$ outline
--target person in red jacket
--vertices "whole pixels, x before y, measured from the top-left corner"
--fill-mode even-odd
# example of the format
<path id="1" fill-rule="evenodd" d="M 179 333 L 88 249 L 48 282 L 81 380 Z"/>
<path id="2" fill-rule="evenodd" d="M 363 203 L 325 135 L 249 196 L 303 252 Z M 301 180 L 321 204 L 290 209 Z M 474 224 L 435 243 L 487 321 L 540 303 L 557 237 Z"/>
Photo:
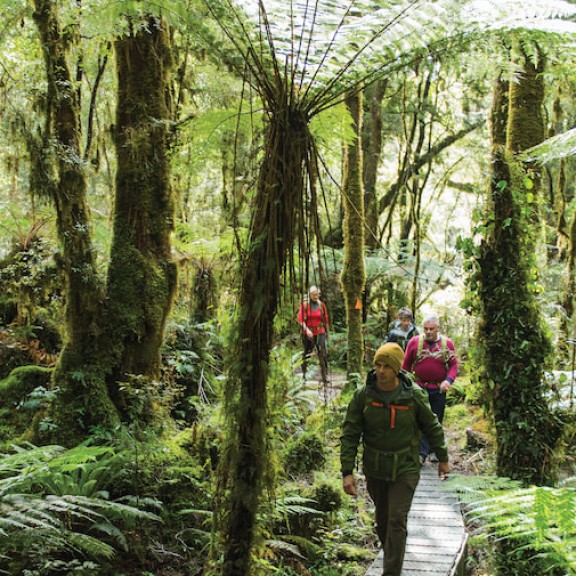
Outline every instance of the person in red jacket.
<path id="1" fill-rule="evenodd" d="M 425 318 L 423 324 L 423 336 L 414 336 L 408 343 L 403 360 L 402 369 L 413 374 L 417 384 L 428 392 L 429 399 L 432 410 L 437 416 L 440 423 L 443 422 L 446 404 L 446 393 L 458 375 L 458 361 L 454 345 L 452 340 L 440 334 L 440 322 L 437 316 L 432 315 Z M 421 439 L 420 450 L 420 458 L 422 465 L 430 455 L 430 461 L 436 461 L 435 455 L 431 453 L 430 443 L 424 434 Z"/>
<path id="2" fill-rule="evenodd" d="M 314 349 L 316 348 L 318 355 L 322 380 L 325 385 L 328 381 L 327 350 L 326 342 L 328 338 L 329 318 L 326 304 L 320 300 L 320 291 L 317 286 L 311 286 L 308 293 L 308 298 L 301 303 L 297 316 L 297 319 L 302 328 L 302 339 L 304 351 L 302 366 L 303 376 L 306 377 L 308 361 L 311 356 Z"/>

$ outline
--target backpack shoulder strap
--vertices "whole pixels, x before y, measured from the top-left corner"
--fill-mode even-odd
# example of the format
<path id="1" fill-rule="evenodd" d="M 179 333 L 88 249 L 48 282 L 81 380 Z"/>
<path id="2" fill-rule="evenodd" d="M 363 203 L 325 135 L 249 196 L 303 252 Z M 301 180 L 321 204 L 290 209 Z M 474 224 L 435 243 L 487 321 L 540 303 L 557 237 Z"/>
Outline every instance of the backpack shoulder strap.
<path id="1" fill-rule="evenodd" d="M 443 335 L 440 336 L 441 346 L 441 352 L 444 363 L 447 369 L 449 368 L 449 357 L 450 359 L 449 350 L 447 344 L 447 337 Z M 423 354 L 423 343 L 424 339 L 423 336 L 418 336 L 418 345 L 416 355 L 414 361 L 414 365 L 418 363 L 422 358 Z"/>
<path id="2" fill-rule="evenodd" d="M 443 335 L 441 335 L 441 350 L 443 359 L 446 369 L 448 369 L 449 354 L 448 350 L 447 341 L 447 337 Z"/>
<path id="3" fill-rule="evenodd" d="M 326 305 L 324 301 L 321 301 L 322 319 L 323 325 L 326 326 L 328 325 L 328 320 L 327 322 L 328 316 L 327 309 Z"/>
<path id="4" fill-rule="evenodd" d="M 424 338 L 422 336 L 418 336 L 418 343 L 416 355 L 414 360 L 414 364 L 417 364 L 422 358 L 423 346 L 423 342 Z"/>

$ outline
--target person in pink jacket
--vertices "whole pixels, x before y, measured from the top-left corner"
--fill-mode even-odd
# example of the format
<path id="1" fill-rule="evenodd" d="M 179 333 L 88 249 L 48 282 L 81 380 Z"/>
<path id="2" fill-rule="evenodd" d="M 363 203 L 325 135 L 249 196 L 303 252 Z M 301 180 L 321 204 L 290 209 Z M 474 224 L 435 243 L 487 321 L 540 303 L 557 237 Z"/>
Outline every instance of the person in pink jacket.
<path id="1" fill-rule="evenodd" d="M 437 415 L 439 422 L 443 422 L 446 404 L 446 393 L 458 375 L 458 361 L 453 341 L 440 333 L 440 322 L 437 316 L 432 315 L 425 318 L 423 324 L 423 336 L 414 336 L 408 343 L 403 360 L 402 369 L 413 374 L 417 384 L 427 391 L 432 411 Z M 430 444 L 427 437 L 423 434 L 420 445 L 420 460 L 422 465 L 430 455 L 430 461 L 436 461 L 435 455 L 431 453 Z"/>

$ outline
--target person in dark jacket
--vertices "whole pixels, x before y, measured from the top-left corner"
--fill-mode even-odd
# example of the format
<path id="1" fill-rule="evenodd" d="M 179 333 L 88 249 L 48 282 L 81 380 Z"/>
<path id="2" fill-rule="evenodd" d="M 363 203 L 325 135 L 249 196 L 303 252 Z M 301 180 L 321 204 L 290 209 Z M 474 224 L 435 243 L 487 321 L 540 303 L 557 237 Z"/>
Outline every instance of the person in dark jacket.
<path id="1" fill-rule="evenodd" d="M 386 336 L 385 341 L 388 342 L 396 342 L 405 352 L 408 341 L 413 337 L 419 335 L 419 332 L 414 322 L 412 311 L 408 307 L 403 307 L 398 311 L 397 318 L 394 323 L 392 328 Z"/>
<path id="2" fill-rule="evenodd" d="M 366 384 L 355 391 L 348 407 L 342 430 L 340 459 L 344 491 L 350 495 L 357 495 L 357 488 L 354 474 L 360 443 L 363 448 L 363 471 L 366 478 L 368 492 L 375 504 L 376 530 L 384 552 L 384 576 L 400 576 L 404 559 L 407 534 L 407 518 L 420 476 L 419 446 L 421 432 L 427 435 L 439 458 L 438 473 L 442 479 L 449 473 L 448 454 L 443 429 L 431 409 L 426 392 L 414 383 L 409 374 L 400 369 L 404 354 L 402 349 L 397 343 L 386 343 L 377 350 L 374 356 L 374 369 L 368 373 Z"/>

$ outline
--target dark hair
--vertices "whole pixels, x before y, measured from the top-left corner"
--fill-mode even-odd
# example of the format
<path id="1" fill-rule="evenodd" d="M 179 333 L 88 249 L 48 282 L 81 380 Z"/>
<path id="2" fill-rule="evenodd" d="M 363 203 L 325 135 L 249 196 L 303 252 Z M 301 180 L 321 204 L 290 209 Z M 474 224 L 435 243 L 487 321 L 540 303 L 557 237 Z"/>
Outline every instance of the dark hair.
<path id="1" fill-rule="evenodd" d="M 402 307 L 398 312 L 398 317 L 401 318 L 408 318 L 411 320 L 413 319 L 413 315 L 410 309 L 406 307 Z"/>

